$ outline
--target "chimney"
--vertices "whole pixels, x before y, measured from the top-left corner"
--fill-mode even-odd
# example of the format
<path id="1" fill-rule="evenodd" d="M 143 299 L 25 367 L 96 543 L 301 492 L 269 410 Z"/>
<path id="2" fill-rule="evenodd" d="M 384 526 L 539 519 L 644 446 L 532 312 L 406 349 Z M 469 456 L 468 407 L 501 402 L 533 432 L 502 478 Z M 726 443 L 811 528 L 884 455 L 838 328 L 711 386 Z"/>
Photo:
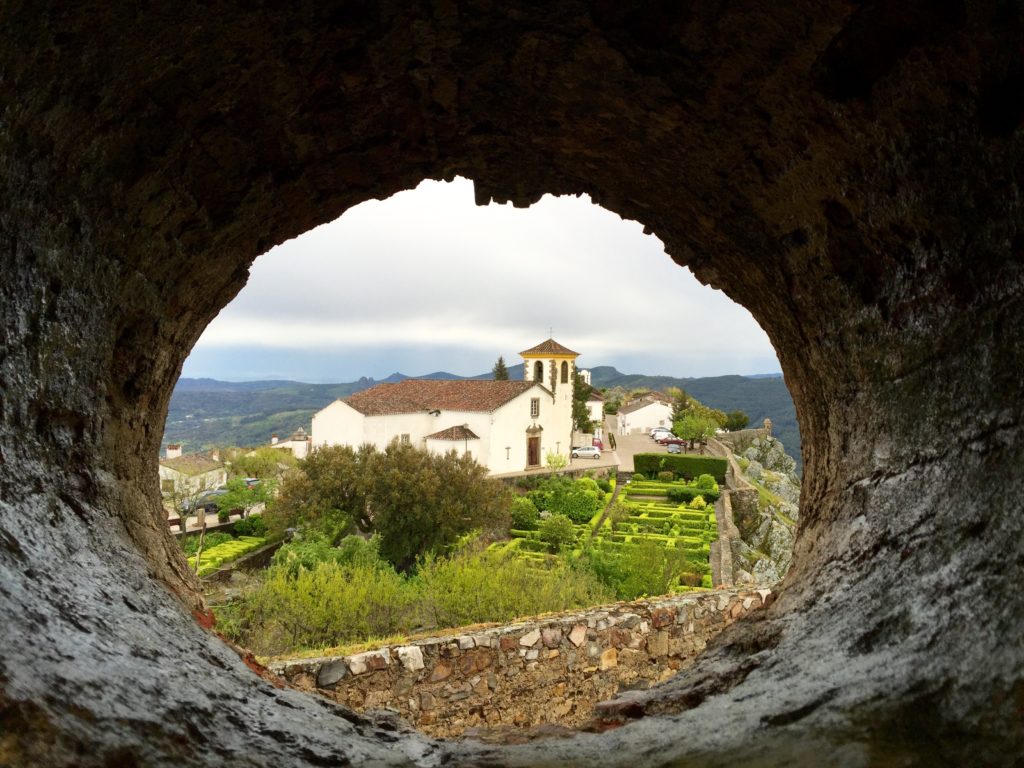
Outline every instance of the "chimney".
<path id="1" fill-rule="evenodd" d="M 276 445 L 279 441 L 278 435 L 276 434 L 272 434 L 271 437 L 271 445 Z"/>
<path id="2" fill-rule="evenodd" d="M 166 448 L 166 459 L 172 459 L 177 458 L 182 456 L 182 444 L 168 444 Z"/>

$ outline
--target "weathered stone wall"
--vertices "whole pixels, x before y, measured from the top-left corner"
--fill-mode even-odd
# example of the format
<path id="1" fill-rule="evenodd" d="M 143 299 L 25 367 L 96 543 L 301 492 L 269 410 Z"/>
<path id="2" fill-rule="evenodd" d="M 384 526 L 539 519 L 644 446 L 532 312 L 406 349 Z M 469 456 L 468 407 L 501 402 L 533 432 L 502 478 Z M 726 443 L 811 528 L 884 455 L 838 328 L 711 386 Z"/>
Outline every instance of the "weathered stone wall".
<path id="1" fill-rule="evenodd" d="M 745 592 L 727 591 L 704 592 L 625 603 L 460 634 L 439 636 L 404 645 L 388 646 L 354 655 L 278 662 L 270 666 L 294 685 L 319 692 L 358 710 L 393 709 L 430 736 L 451 737 L 477 726 L 530 726 L 548 723 L 579 727 L 594 718 L 594 706 L 623 690 L 645 689 L 674 675 L 706 647 L 708 640 L 737 618 L 771 601 L 770 589 Z"/>

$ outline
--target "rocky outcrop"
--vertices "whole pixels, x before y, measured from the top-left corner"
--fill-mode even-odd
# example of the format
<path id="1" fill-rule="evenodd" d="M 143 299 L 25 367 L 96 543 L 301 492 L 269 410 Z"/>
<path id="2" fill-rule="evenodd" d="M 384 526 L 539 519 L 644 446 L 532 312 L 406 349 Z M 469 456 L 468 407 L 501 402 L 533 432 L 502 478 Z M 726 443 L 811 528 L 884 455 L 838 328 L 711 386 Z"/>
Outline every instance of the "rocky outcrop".
<path id="1" fill-rule="evenodd" d="M 747 3 L 473 2 L 192 4 L 8 3 L 0 17 L 0 521 L 0 760 L 17 765 L 479 765 L 816 765 L 827 754 L 849 763 L 994 764 L 1024 753 L 1020 498 L 1024 498 L 1024 102 L 1024 21 L 1015 3 L 813 1 Z M 241 287 L 257 255 L 366 201 L 459 173 L 473 179 L 477 200 L 527 205 L 546 194 L 582 194 L 660 237 L 670 258 L 747 308 L 772 340 L 797 409 L 805 467 L 799 531 L 777 601 L 721 632 L 692 667 L 639 697 L 648 716 L 615 731 L 511 748 L 437 742 L 290 688 L 220 641 L 161 511 L 156 459 L 170 392 L 193 342 Z M 622 269 L 644 270 L 624 251 Z M 378 301 L 395 275 L 380 275 Z"/>
<path id="2" fill-rule="evenodd" d="M 796 462 L 786 453 L 781 441 L 763 434 L 748 435 L 743 441 L 729 440 L 716 441 L 721 445 L 745 448 L 742 455 L 728 454 L 731 469 L 727 476 L 729 483 L 730 508 L 739 537 L 730 540 L 733 579 L 736 584 L 774 584 L 786 574 L 790 566 L 799 513 L 800 480 L 795 474 Z"/>

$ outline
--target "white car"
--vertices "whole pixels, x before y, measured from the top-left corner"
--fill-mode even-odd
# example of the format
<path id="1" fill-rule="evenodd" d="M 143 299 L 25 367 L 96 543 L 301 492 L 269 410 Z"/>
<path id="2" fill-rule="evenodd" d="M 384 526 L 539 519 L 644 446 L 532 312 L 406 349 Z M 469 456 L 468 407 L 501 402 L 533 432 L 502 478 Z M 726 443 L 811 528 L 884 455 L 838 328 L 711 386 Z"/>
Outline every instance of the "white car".
<path id="1" fill-rule="evenodd" d="M 671 435 L 672 433 L 671 429 L 660 427 L 651 431 L 650 436 L 651 438 L 656 440 L 663 435 Z"/>
<path id="2" fill-rule="evenodd" d="M 577 447 L 572 449 L 571 454 L 571 458 L 592 458 L 596 460 L 601 458 L 601 450 L 592 446 L 585 446 L 583 447 Z"/>

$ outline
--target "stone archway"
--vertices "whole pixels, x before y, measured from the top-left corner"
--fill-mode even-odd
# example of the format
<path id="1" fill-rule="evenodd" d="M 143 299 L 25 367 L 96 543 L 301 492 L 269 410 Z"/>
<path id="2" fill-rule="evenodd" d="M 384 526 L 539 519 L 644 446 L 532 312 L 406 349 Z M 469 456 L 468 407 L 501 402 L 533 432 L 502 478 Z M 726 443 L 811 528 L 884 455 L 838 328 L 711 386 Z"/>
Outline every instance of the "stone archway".
<path id="1" fill-rule="evenodd" d="M 891 6 L 826 2 L 777 4 L 663 3 L 346 4 L 340 9 L 202 10 L 24 9 L 4 14 L 0 196 L 0 447 L 1 755 L 8 762 L 123 764 L 309 764 L 566 763 L 776 764 L 830 751 L 851 762 L 894 757 L 999 763 L 1022 749 L 1021 565 L 1024 282 L 1022 36 L 1019 11 L 917 1 Z M 673 258 L 748 308 L 772 337 L 795 400 L 805 444 L 804 513 L 790 574 L 769 611 L 732 627 L 688 674 L 629 703 L 639 722 L 600 736 L 505 749 L 433 742 L 266 682 L 206 629 L 208 615 L 160 517 L 154 462 L 170 392 L 188 350 L 212 317 L 239 290 L 254 256 L 364 200 L 458 173 L 474 179 L 478 198 L 528 204 L 546 193 L 581 193 L 656 232 Z"/>

